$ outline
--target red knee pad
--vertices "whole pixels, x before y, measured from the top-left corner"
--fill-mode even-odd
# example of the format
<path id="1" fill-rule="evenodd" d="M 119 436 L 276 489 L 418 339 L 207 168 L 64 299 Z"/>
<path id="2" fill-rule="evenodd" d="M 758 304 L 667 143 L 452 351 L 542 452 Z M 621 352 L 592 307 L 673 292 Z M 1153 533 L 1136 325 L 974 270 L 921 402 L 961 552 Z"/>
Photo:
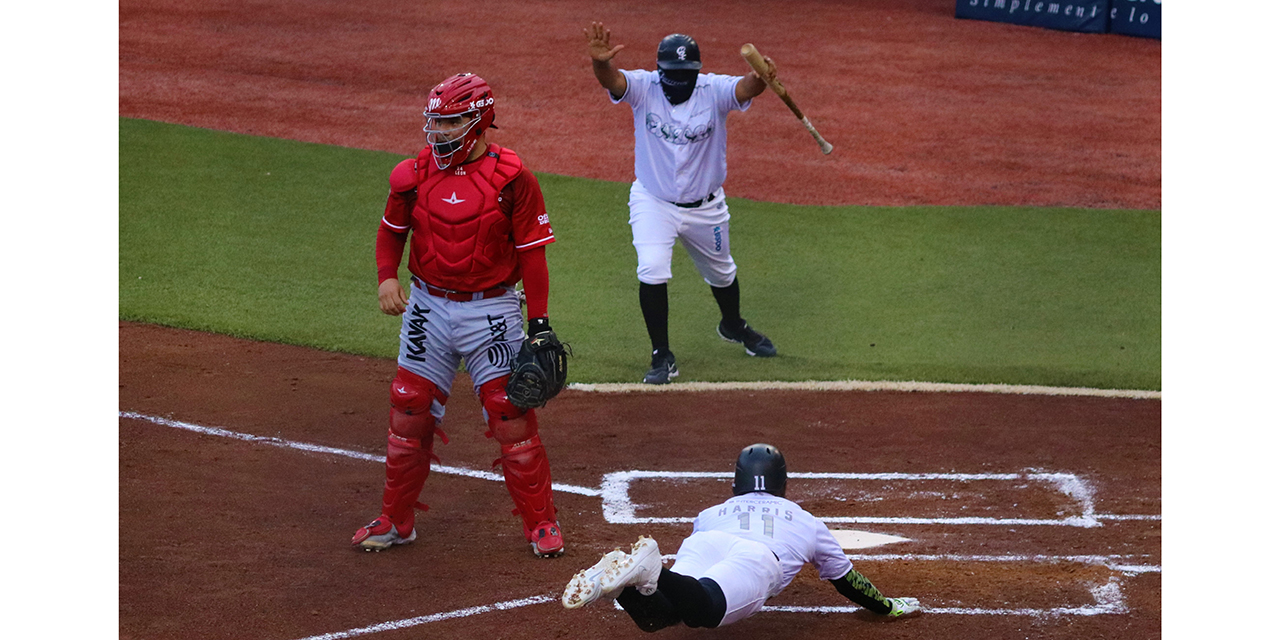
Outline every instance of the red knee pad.
<path id="1" fill-rule="evenodd" d="M 521 409 L 512 404 L 506 394 L 505 389 L 509 376 L 503 376 L 481 385 L 479 393 L 486 413 L 489 431 L 486 435 L 495 439 L 501 444 L 506 445 L 515 444 L 538 436 L 538 427 L 536 413 L 531 409 Z"/>

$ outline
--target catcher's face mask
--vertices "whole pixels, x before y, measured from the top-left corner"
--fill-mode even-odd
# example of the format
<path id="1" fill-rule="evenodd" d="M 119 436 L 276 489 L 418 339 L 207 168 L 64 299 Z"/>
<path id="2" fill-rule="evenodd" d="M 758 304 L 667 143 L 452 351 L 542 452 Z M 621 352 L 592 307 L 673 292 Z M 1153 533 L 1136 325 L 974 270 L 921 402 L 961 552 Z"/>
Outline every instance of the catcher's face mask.
<path id="1" fill-rule="evenodd" d="M 426 121 L 423 130 L 426 135 L 426 142 L 431 146 L 433 155 L 439 168 L 443 169 L 458 163 L 465 159 L 478 137 L 478 131 L 474 136 L 472 132 L 480 121 L 475 111 L 455 116 L 445 116 L 428 112 L 424 114 Z"/>
<path id="2" fill-rule="evenodd" d="M 658 72 L 661 86 L 665 96 L 672 105 L 678 105 L 688 100 L 695 88 L 699 71 L 695 69 L 667 69 L 659 68 Z"/>

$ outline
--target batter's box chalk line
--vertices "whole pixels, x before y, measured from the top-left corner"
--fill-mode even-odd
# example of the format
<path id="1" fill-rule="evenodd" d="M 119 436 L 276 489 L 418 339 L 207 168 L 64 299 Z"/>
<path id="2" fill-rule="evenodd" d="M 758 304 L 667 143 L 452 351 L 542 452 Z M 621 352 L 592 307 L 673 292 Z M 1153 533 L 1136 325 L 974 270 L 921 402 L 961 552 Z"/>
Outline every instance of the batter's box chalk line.
<path id="1" fill-rule="evenodd" d="M 1103 520 L 1161 520 L 1159 515 L 1099 514 L 1095 512 L 1093 489 L 1086 481 L 1071 473 L 1033 471 L 1019 473 L 791 473 L 790 479 L 900 481 L 933 481 L 959 483 L 988 482 L 1035 482 L 1044 484 L 1075 501 L 1079 508 L 1079 514 L 1056 519 L 971 517 L 958 518 L 936 517 L 864 517 L 823 516 L 818 519 L 831 524 L 960 525 L 1036 525 L 1092 528 L 1102 526 Z M 731 479 L 734 474 L 726 472 L 686 472 L 629 470 L 604 475 L 600 489 L 553 482 L 554 491 L 601 498 L 603 517 L 611 524 L 650 524 L 691 523 L 694 517 L 643 517 L 636 515 L 637 505 L 630 500 L 630 487 L 637 480 Z M 332 455 L 381 464 L 385 463 L 384 456 L 267 436 L 249 434 L 218 427 L 211 427 L 128 411 L 120 411 L 119 418 L 150 422 L 158 425 L 281 448 L 326 455 Z M 433 472 L 504 483 L 502 475 L 491 472 L 447 465 L 433 465 Z"/>

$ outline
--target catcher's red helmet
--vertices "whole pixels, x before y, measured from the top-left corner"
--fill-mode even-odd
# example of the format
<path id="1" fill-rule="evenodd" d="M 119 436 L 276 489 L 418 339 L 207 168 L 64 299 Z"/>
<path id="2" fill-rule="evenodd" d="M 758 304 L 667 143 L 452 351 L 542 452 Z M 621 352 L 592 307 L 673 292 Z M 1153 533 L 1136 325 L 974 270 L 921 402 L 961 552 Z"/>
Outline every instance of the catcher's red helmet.
<path id="1" fill-rule="evenodd" d="M 495 116 L 493 92 L 485 80 L 471 73 L 461 73 L 447 79 L 436 86 L 430 91 L 427 105 L 423 113 L 427 120 L 424 130 L 438 168 L 445 169 L 460 163 L 467 158 L 481 133 L 493 126 Z M 459 126 L 443 126 L 436 121 L 468 115 L 473 116 L 469 121 Z"/>

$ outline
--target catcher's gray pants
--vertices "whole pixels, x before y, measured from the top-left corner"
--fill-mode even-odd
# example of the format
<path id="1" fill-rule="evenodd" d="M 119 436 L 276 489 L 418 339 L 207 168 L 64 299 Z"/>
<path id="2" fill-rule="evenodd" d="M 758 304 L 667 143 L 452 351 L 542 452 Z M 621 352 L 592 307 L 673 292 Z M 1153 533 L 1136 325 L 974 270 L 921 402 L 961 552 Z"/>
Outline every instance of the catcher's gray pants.
<path id="1" fill-rule="evenodd" d="M 511 364 L 525 337 L 519 296 L 513 289 L 494 298 L 460 302 L 428 294 L 415 278 L 406 311 L 402 316 L 398 365 L 431 381 L 446 395 L 450 392 L 460 362 L 465 362 L 475 390 L 488 381 L 510 374 Z"/>

